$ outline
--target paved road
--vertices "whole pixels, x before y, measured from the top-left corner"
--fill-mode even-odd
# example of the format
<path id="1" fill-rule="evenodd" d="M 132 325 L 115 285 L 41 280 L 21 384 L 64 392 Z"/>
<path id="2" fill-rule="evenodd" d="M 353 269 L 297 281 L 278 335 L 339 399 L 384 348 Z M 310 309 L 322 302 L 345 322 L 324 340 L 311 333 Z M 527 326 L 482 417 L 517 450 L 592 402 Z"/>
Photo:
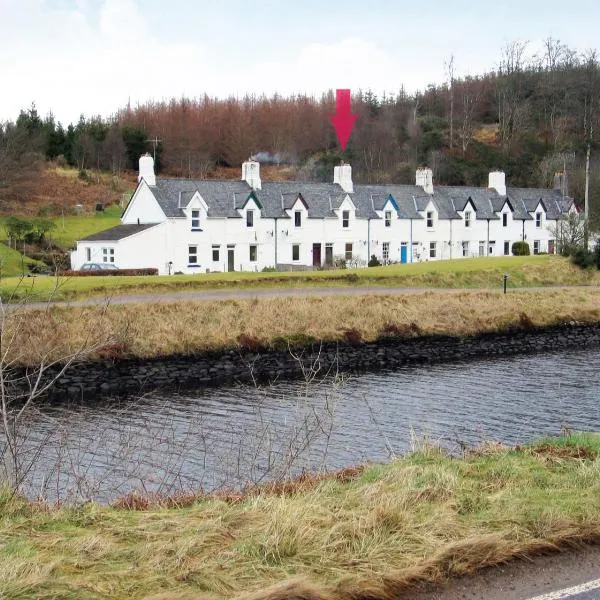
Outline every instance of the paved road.
<path id="1" fill-rule="evenodd" d="M 502 566 L 486 569 L 473 576 L 452 580 L 442 588 L 424 590 L 407 594 L 404 598 L 414 600 L 600 600 L 600 546 L 593 546 L 580 550 L 567 551 L 563 553 L 537 557 L 530 560 L 516 560 Z"/>
<path id="2" fill-rule="evenodd" d="M 502 293 L 502 288 L 492 289 L 420 288 L 365 286 L 355 287 L 301 287 L 257 288 L 239 289 L 231 288 L 220 290 L 201 290 L 147 294 L 110 295 L 82 300 L 59 302 L 51 303 L 58 306 L 88 306 L 109 304 L 124 304 L 158 302 L 197 301 L 206 301 L 240 299 L 296 297 L 304 297 L 317 296 L 321 297 L 336 296 L 385 295 L 409 295 L 428 293 L 447 294 L 465 292 L 491 292 Z M 508 294 L 523 291 L 546 291 L 562 289 L 581 289 L 582 286 L 558 286 L 556 287 L 536 287 L 509 289 Z M 46 303 L 32 303 L 27 306 L 41 308 L 45 307 Z M 588 286 L 592 289 L 600 291 L 600 287 Z"/>

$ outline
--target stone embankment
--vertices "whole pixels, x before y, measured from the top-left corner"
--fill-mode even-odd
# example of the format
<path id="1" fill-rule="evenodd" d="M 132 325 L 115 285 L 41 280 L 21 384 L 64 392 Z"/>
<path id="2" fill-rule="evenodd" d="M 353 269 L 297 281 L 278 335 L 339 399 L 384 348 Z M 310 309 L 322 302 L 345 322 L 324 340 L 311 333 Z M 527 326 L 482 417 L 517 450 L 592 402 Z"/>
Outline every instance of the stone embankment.
<path id="1" fill-rule="evenodd" d="M 396 369 L 405 366 L 431 364 L 579 349 L 600 348 L 600 324 L 571 323 L 543 329 L 484 334 L 466 337 L 436 336 L 410 337 L 388 337 L 367 343 L 330 342 L 299 348 L 280 350 L 239 348 L 185 355 L 145 359 L 134 358 L 85 362 L 74 366 L 54 385 L 49 395 L 54 399 L 81 398 L 138 394 L 157 389 L 180 389 L 231 384 L 238 382 L 271 382 L 279 380 L 302 378 L 307 373 L 317 370 L 320 375 L 339 373 L 355 374 Z"/>

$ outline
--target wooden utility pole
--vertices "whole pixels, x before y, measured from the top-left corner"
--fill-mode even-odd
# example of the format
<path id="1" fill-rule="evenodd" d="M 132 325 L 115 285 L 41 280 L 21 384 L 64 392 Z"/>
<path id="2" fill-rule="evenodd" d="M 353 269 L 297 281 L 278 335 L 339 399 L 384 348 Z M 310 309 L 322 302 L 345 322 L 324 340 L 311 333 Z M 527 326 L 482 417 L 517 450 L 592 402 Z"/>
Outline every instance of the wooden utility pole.
<path id="1" fill-rule="evenodd" d="M 156 136 L 152 139 L 147 139 L 146 142 L 151 142 L 153 145 L 153 158 L 156 163 L 156 149 L 158 144 L 162 142 L 163 141 Z"/>

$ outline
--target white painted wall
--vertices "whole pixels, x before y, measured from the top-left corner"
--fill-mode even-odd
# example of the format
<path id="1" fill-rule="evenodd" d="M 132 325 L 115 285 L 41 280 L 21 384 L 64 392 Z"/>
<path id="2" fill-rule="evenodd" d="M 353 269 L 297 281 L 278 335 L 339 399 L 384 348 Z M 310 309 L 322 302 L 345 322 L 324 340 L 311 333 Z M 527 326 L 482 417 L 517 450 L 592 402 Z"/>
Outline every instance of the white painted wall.
<path id="1" fill-rule="evenodd" d="M 357 219 L 354 203 L 347 195 L 333 218 L 310 218 L 304 205 L 299 199 L 287 213 L 287 218 L 269 219 L 263 218 L 260 207 L 252 197 L 238 212 L 239 218 L 209 218 L 206 203 L 199 193 L 195 194 L 181 217 L 167 219 L 146 183 L 142 178 L 122 219 L 123 224 L 156 223 L 161 224 L 117 242 L 78 242 L 76 250 L 72 254 L 72 266 L 76 269 L 86 262 L 103 262 L 103 247 L 114 247 L 116 265 L 121 268 L 157 267 L 160 274 L 172 273 L 179 272 L 196 274 L 228 270 L 228 251 L 233 251 L 233 268 L 237 271 L 257 271 L 277 265 L 313 266 L 315 243 L 320 247 L 321 264 L 325 265 L 328 244 L 332 246 L 334 259 L 347 257 L 347 245 L 351 244 L 352 266 L 366 266 L 372 254 L 384 261 L 384 244 L 389 244 L 389 262 L 400 262 L 402 245 L 407 246 L 407 262 L 438 260 L 463 257 L 463 244 L 466 244 L 466 257 L 505 255 L 505 241 L 511 251 L 512 243 L 525 237 L 533 254 L 535 241 L 539 242 L 539 252 L 547 252 L 554 236 L 541 203 L 531 214 L 533 220 L 524 222 L 513 220 L 509 205 L 505 204 L 495 220 L 478 219 L 475 207 L 471 202 L 459 214 L 460 218 L 452 220 L 440 219 L 434 199 L 430 200 L 418 220 L 399 219 L 391 201 L 378 213 L 379 219 Z M 196 231 L 192 226 L 192 210 L 199 210 L 200 228 Z M 190 263 L 190 246 L 195 247 L 196 264 Z M 254 218 L 251 226 L 247 225 L 247 211 L 253 211 Z M 422 170 L 423 185 L 429 186 L 429 174 Z M 538 211 L 542 213 L 542 222 L 536 227 L 535 215 Z M 391 211 L 391 222 L 385 226 L 385 211 Z M 349 212 L 348 226 L 344 227 L 343 211 Z M 295 225 L 295 211 L 301 214 L 300 226 Z M 501 174 L 497 174 L 494 184 L 501 187 Z M 433 222 L 428 228 L 427 213 L 432 213 Z M 294 259 L 293 247 L 299 246 L 298 258 Z M 466 223 L 466 212 L 471 212 L 470 227 Z M 256 255 L 251 255 L 251 246 L 256 246 Z M 503 214 L 507 215 L 506 227 L 503 223 Z M 434 243 L 435 255 L 431 254 Z"/>
<path id="2" fill-rule="evenodd" d="M 168 241 L 167 231 L 169 223 L 163 223 L 118 241 L 100 241 L 96 242 L 88 241 L 77 241 L 75 250 L 71 251 L 71 268 L 78 271 L 85 262 L 101 263 L 108 262 L 120 268 L 159 268 L 159 274 L 168 274 L 168 266 L 165 260 L 165 252 Z M 110 261 L 110 256 L 114 257 L 114 261 Z M 110 253 L 111 248 L 114 253 Z"/>
<path id="3" fill-rule="evenodd" d="M 125 211 L 121 220 L 123 224 L 134 224 L 138 223 L 143 224 L 164 222 L 167 218 L 155 198 L 151 190 L 145 180 L 141 180 L 132 197 Z"/>

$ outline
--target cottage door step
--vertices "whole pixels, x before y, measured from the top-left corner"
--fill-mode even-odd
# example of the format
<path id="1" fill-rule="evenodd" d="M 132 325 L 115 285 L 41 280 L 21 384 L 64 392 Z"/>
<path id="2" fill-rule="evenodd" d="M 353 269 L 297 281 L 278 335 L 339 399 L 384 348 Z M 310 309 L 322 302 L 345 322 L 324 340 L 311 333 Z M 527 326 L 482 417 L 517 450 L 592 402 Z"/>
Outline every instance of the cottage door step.
<path id="1" fill-rule="evenodd" d="M 313 266 L 317 267 L 317 266 L 321 267 L 321 244 L 314 243 L 313 246 Z"/>
<path id="2" fill-rule="evenodd" d="M 232 272 L 236 269 L 234 269 L 235 261 L 234 249 L 229 247 L 227 251 L 228 255 L 228 271 Z"/>

